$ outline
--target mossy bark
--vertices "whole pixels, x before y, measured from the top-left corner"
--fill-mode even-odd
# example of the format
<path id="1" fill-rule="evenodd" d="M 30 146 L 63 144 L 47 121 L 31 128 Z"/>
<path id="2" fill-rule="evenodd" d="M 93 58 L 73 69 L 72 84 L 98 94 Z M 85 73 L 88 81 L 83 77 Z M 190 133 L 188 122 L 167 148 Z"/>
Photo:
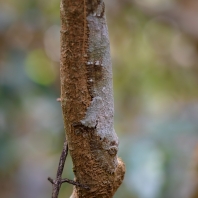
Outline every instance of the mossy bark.
<path id="1" fill-rule="evenodd" d="M 62 22 L 61 33 L 61 103 L 65 127 L 69 150 L 73 161 L 73 169 L 76 181 L 82 184 L 89 186 L 89 190 L 77 187 L 74 187 L 72 198 L 77 198 L 84 197 L 89 198 L 93 197 L 98 198 L 111 198 L 124 179 L 125 167 L 122 161 L 117 157 L 118 145 L 118 139 L 113 127 L 113 99 L 112 76 L 112 69 L 108 33 L 104 12 L 105 10 L 104 2 L 101 0 L 61 0 L 61 20 Z"/>

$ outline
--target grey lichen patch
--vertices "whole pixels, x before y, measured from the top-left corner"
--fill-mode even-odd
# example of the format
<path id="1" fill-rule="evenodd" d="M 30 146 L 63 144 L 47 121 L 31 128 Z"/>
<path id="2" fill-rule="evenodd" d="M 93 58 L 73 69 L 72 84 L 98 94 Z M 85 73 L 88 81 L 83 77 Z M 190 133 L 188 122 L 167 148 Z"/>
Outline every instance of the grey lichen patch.
<path id="1" fill-rule="evenodd" d="M 118 139 L 113 127 L 113 116 L 114 112 L 113 99 L 112 72 L 112 68 L 110 54 L 110 47 L 109 43 L 108 30 L 106 24 L 106 20 L 104 16 L 104 12 L 103 1 L 99 0 L 90 0 L 89 10 L 87 18 L 87 24 L 89 32 L 88 41 L 88 47 L 87 51 L 88 59 L 86 63 L 87 69 L 87 77 L 88 89 L 92 98 L 90 105 L 87 109 L 85 117 L 79 122 L 85 127 L 90 128 L 94 128 L 91 141 L 91 151 L 94 158 L 100 165 L 105 170 L 109 173 L 113 173 L 116 169 L 118 163 L 117 159 L 118 145 Z"/>
<path id="2" fill-rule="evenodd" d="M 99 120 L 99 116 L 100 114 L 98 113 L 100 110 L 104 105 L 101 97 L 96 97 L 91 101 L 91 105 L 88 107 L 87 112 L 85 118 L 80 122 L 85 126 L 90 128 L 94 127 L 93 128 L 97 125 L 97 120 Z"/>
<path id="3" fill-rule="evenodd" d="M 106 137 L 102 138 L 99 136 L 98 135 L 97 130 L 96 129 L 96 133 L 91 134 L 91 138 L 90 142 L 91 152 L 95 160 L 99 163 L 101 167 L 109 173 L 111 174 L 114 173 L 118 164 L 117 157 L 118 146 L 118 142 L 114 141 L 110 141 L 110 139 Z"/>
<path id="4" fill-rule="evenodd" d="M 93 80 L 92 88 L 91 89 L 93 98 L 91 104 L 87 110 L 86 116 L 82 121 L 87 125 L 94 127 L 97 119 L 97 123 L 98 122 L 97 126 L 97 130 L 98 134 L 102 137 L 108 136 L 112 141 L 117 138 L 113 128 L 113 116 L 114 112 L 113 99 L 112 72 L 112 69 L 110 53 L 110 47 L 109 43 L 108 30 L 106 25 L 106 21 L 105 17 L 98 18 L 94 17 L 91 12 L 87 17 L 87 22 L 89 31 L 88 44 L 88 49 L 87 53 L 89 58 L 88 59 L 87 66 L 89 71 L 88 78 Z M 95 11 L 100 10 L 102 5 L 103 5 L 103 1 L 91 1 L 95 7 Z"/>
<path id="5" fill-rule="evenodd" d="M 96 162 L 97 161 L 99 162 L 101 167 L 109 173 L 112 174 L 114 173 L 118 164 L 117 157 L 115 157 L 109 156 L 109 155 L 108 151 L 103 150 L 99 149 L 97 150 L 93 150 L 92 153 L 96 158 Z"/>
<path id="6" fill-rule="evenodd" d="M 93 8 L 91 13 L 87 16 L 87 23 L 89 31 L 89 40 L 90 40 L 88 49 L 89 53 L 89 61 L 98 61 L 103 64 L 103 60 L 102 60 L 105 56 L 105 54 L 110 56 L 109 43 L 108 30 L 106 24 L 106 20 L 104 14 L 104 2 L 102 1 L 98 1 L 98 6 L 92 6 L 95 7 Z M 94 2 L 93 0 L 92 4 Z M 97 3 L 93 4 L 95 5 Z"/>

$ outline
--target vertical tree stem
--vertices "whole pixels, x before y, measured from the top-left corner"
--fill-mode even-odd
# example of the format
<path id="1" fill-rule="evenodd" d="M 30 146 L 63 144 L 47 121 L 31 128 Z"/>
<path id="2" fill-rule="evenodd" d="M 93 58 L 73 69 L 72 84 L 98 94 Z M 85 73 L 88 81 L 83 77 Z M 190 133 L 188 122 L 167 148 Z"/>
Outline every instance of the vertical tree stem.
<path id="1" fill-rule="evenodd" d="M 122 182 L 125 171 L 125 167 L 122 161 L 117 157 L 118 147 L 118 139 L 113 127 L 113 113 L 114 109 L 113 104 L 112 69 L 108 33 L 104 12 L 105 8 L 103 0 L 61 0 L 61 20 L 62 24 L 61 31 L 61 67 L 60 71 L 61 79 L 61 103 L 69 150 L 70 151 L 74 167 L 73 168 L 77 183 L 82 183 L 89 186 L 90 190 L 75 186 L 72 197 L 78 198 L 82 197 L 111 198 Z"/>

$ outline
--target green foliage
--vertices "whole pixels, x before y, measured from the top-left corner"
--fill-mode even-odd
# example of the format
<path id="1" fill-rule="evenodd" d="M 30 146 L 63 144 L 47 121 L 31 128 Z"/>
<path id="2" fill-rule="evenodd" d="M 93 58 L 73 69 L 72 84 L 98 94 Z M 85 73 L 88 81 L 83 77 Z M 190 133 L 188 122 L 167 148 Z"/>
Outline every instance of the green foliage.
<path id="1" fill-rule="evenodd" d="M 42 85 L 49 85 L 54 82 L 57 76 L 57 72 L 49 59 L 42 50 L 33 50 L 35 51 L 31 51 L 28 55 L 25 62 L 25 69 L 28 76 L 31 79 L 35 82 Z"/>

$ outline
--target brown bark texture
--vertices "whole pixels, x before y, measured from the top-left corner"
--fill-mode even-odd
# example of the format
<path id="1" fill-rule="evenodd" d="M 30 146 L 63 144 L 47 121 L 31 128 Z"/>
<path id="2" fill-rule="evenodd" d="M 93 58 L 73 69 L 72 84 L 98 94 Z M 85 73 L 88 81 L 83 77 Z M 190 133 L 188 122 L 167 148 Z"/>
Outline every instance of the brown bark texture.
<path id="1" fill-rule="evenodd" d="M 111 198 L 121 184 L 123 180 L 125 172 L 125 166 L 121 159 L 117 158 L 118 146 L 118 139 L 113 127 L 113 104 L 112 71 L 108 33 L 104 12 L 105 10 L 104 2 L 101 0 L 62 0 L 60 5 L 62 26 L 61 29 L 61 67 L 60 71 L 61 79 L 61 103 L 69 151 L 71 155 L 73 163 L 73 171 L 75 175 L 75 180 L 79 183 L 88 186 L 88 190 L 75 185 L 71 198 L 79 198 L 83 197 L 90 198 Z"/>

